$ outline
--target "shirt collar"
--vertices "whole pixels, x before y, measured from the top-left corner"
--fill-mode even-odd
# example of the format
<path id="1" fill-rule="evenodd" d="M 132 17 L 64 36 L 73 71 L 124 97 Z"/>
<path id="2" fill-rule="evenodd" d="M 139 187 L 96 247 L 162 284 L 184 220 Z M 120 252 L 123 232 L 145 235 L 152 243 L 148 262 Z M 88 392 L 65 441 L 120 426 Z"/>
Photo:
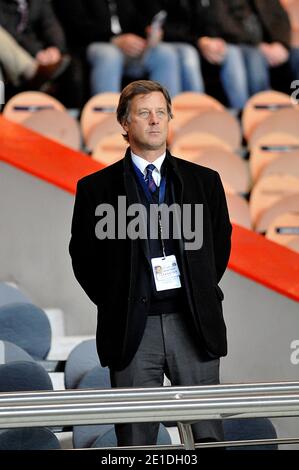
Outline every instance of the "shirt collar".
<path id="1" fill-rule="evenodd" d="M 165 152 L 153 162 L 149 162 L 143 158 L 135 154 L 134 154 L 131 149 L 131 157 L 133 162 L 139 169 L 142 173 L 142 174 L 146 175 L 146 168 L 150 163 L 154 164 L 158 172 L 160 173 L 162 165 L 166 155 L 166 152 Z"/>

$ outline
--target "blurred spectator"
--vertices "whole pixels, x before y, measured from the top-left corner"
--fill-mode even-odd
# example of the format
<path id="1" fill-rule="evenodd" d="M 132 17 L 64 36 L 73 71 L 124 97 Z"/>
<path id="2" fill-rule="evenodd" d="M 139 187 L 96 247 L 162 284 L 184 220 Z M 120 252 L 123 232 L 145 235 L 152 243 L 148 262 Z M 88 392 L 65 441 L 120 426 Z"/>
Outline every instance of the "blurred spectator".
<path id="1" fill-rule="evenodd" d="M 87 59 L 91 67 L 91 94 L 110 91 L 117 92 L 121 91 L 124 74 L 133 78 L 139 78 L 145 75 L 152 80 L 157 80 L 167 88 L 172 96 L 181 92 L 179 67 L 177 54 L 171 46 L 160 41 L 162 35 L 158 35 L 149 45 L 147 38 L 147 27 L 152 19 L 144 13 L 141 2 L 129 0 L 56 0 L 55 6 L 66 32 L 68 42 L 72 50 L 82 51 L 83 47 L 86 51 Z"/>
<path id="2" fill-rule="evenodd" d="M 64 33 L 53 11 L 50 0 L 0 0 L 0 23 L 3 28 L 41 65 L 45 67 L 53 66 L 60 63 L 62 67 L 68 73 L 70 58 L 66 53 L 66 43 Z M 67 81 L 67 91 L 72 87 L 72 82 L 66 74 L 60 80 L 60 84 Z"/>
<path id="3" fill-rule="evenodd" d="M 290 30 L 290 24 L 286 13 L 278 0 L 191 0 L 193 4 L 194 29 L 198 37 L 197 44 L 202 56 L 210 63 L 220 65 L 220 77 L 231 107 L 242 109 L 250 95 L 270 88 L 270 68 L 279 66 L 287 62 L 289 58 Z"/>
<path id="4" fill-rule="evenodd" d="M 63 61 L 59 61 L 46 65 L 42 64 L 35 59 L 21 47 L 9 33 L 5 29 L 0 26 L 0 64 L 4 71 L 7 78 L 16 86 L 24 85 L 28 88 L 34 88 L 38 89 L 41 85 L 58 77 L 64 71 L 64 65 Z"/>
<path id="5" fill-rule="evenodd" d="M 172 46 L 175 50 L 178 56 L 180 69 L 181 87 L 182 91 L 189 91 L 204 92 L 204 85 L 201 71 L 200 58 L 194 46 L 194 39 L 191 28 L 192 20 L 192 13 L 190 0 L 143 0 L 140 6 L 141 11 L 144 11 L 147 17 L 151 18 L 160 11 L 164 10 L 167 14 L 166 20 L 162 26 L 162 34 L 161 39 Z M 151 29 L 150 25 L 147 30 L 149 34 Z"/>
<path id="6" fill-rule="evenodd" d="M 49 0 L 0 0 L 0 25 L 7 30 L 25 50 L 38 60 L 38 62 L 44 65 L 52 64 L 60 61 L 65 50 L 65 40 L 63 31 L 55 17 Z"/>
<path id="7" fill-rule="evenodd" d="M 290 58 L 290 62 L 292 73 L 292 79 L 299 79 L 299 0 L 281 0 L 282 5 L 286 10 L 288 14 L 290 20 L 291 26 L 291 43 Z"/>

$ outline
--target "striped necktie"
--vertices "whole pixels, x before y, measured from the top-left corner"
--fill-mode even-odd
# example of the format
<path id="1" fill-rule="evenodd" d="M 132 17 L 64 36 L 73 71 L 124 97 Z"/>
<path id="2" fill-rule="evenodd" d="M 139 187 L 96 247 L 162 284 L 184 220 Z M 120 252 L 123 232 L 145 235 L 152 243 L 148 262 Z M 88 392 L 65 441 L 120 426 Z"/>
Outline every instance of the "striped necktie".
<path id="1" fill-rule="evenodd" d="M 145 181 L 151 193 L 153 193 L 156 191 L 157 187 L 157 186 L 153 178 L 152 172 L 153 174 L 154 169 L 156 169 L 155 165 L 151 164 L 148 164 L 146 168 L 146 172 Z"/>

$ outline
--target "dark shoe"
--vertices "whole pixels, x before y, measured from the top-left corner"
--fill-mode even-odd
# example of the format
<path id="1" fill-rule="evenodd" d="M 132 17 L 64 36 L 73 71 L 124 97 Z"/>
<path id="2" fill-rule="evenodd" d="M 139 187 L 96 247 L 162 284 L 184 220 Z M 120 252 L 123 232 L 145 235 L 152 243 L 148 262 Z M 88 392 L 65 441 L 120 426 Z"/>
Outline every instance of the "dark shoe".
<path id="1" fill-rule="evenodd" d="M 71 59 L 69 55 L 62 56 L 60 61 L 56 62 L 57 63 L 47 65 L 39 64 L 35 74 L 31 79 L 26 82 L 26 88 L 31 89 L 39 89 L 48 82 L 55 80 L 63 74 L 70 64 Z"/>

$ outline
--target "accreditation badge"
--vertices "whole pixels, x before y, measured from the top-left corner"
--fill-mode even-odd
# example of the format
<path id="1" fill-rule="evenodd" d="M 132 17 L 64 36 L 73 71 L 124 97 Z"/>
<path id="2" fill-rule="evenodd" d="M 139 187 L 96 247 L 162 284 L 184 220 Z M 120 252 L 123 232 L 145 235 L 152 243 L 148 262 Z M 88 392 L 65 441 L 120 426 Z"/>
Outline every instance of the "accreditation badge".
<path id="1" fill-rule="evenodd" d="M 152 258 L 151 261 L 156 288 L 157 291 L 161 291 L 166 290 L 180 288 L 181 286 L 180 277 L 180 273 L 175 255 L 171 255 L 169 256 L 156 258 Z"/>

